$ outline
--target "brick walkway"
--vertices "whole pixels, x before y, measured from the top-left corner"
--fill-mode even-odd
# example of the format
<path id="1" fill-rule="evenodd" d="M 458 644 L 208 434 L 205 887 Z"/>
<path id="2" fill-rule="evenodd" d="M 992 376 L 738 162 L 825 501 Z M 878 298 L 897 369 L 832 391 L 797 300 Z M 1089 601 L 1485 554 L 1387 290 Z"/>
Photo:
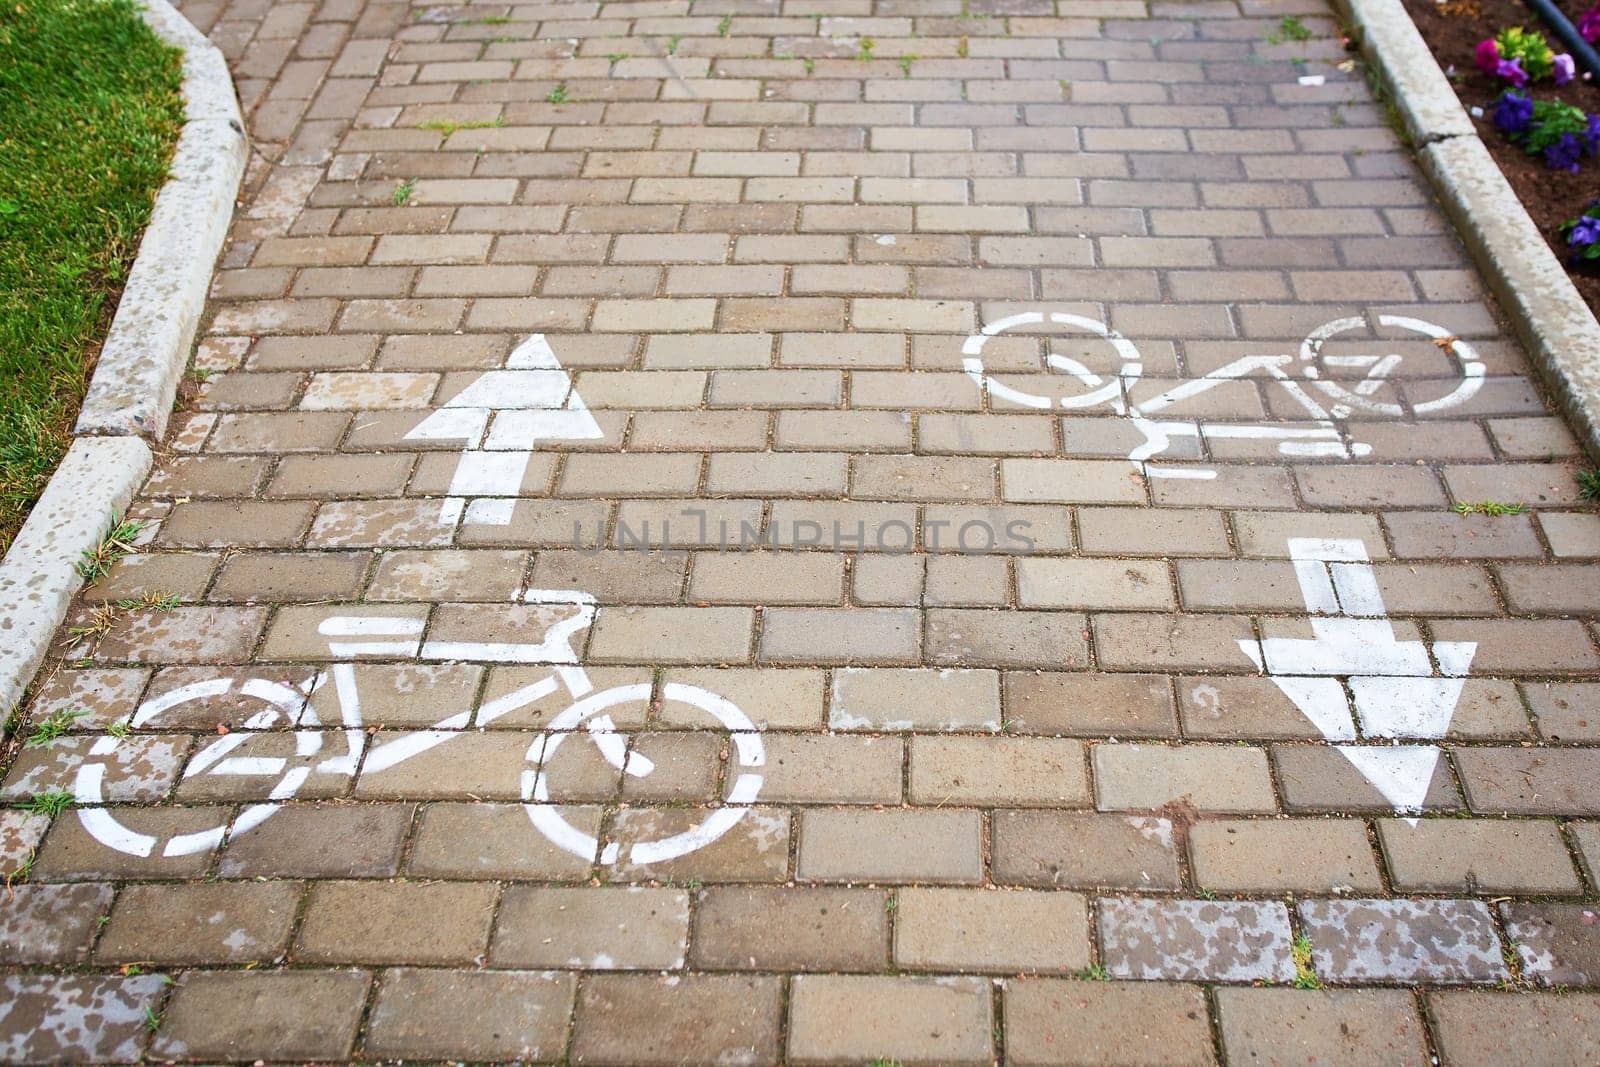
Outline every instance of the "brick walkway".
<path id="1" fill-rule="evenodd" d="M 195 0 L 184 9 L 230 55 L 257 153 L 195 361 L 200 379 L 136 508 L 147 544 L 86 593 L 30 714 L 68 733 L 7 755 L 0 855 L 19 876 L 0 915 L 0 1058 L 815 1063 L 1577 1063 L 1600 1043 L 1600 851 L 1599 520 L 1577 493 L 1578 457 L 1319 0 L 714 0 L 459 6 Z M 79 803 L 53 820 L 20 805 L 61 789 Z M 1527 505 L 1511 514 L 1454 514 L 1482 502 Z"/>

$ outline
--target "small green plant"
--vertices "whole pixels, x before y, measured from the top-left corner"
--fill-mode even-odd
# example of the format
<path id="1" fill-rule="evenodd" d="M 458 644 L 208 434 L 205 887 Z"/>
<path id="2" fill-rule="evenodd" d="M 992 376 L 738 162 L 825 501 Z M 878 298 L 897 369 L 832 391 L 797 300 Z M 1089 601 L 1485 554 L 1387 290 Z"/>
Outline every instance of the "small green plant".
<path id="1" fill-rule="evenodd" d="M 36 853 L 30 851 L 28 855 L 16 869 L 8 873 L 5 877 L 5 888 L 8 893 L 15 882 L 26 881 L 30 875 L 36 859 Z"/>
<path id="2" fill-rule="evenodd" d="M 911 78 L 912 66 L 913 62 L 919 57 L 910 54 L 900 57 L 899 62 L 904 78 Z"/>
<path id="3" fill-rule="evenodd" d="M 886 900 L 885 907 L 888 914 L 892 915 L 897 912 L 898 906 L 898 901 L 896 897 L 891 897 Z"/>
<path id="4" fill-rule="evenodd" d="M 1280 19 L 1277 29 L 1267 35 L 1266 39 L 1269 44 L 1277 45 L 1286 42 L 1303 42 L 1308 40 L 1312 37 L 1312 33 L 1299 16 L 1287 15 Z"/>
<path id="5" fill-rule="evenodd" d="M 718 36 L 724 38 L 728 37 L 731 31 L 732 19 L 732 14 L 727 14 L 717 23 L 717 30 Z"/>
<path id="6" fill-rule="evenodd" d="M 680 43 L 685 35 L 679 34 L 670 36 L 668 40 L 667 51 L 668 55 L 674 55 L 677 53 Z"/>
<path id="7" fill-rule="evenodd" d="M 75 799 L 73 793 L 63 789 L 34 795 L 23 808 L 31 814 L 45 815 L 54 818 L 71 806 Z"/>
<path id="8" fill-rule="evenodd" d="M 607 53 L 606 57 L 610 62 L 614 63 L 629 59 L 631 58 L 631 53 L 623 52 L 616 52 L 614 53 Z"/>
<path id="9" fill-rule="evenodd" d="M 968 36 L 964 35 L 960 37 L 958 45 L 958 56 L 961 58 L 969 58 L 969 41 Z"/>
<path id="10" fill-rule="evenodd" d="M 460 130 L 467 130 L 489 128 L 499 128 L 505 125 L 504 116 L 498 116 L 492 120 L 474 120 L 462 121 L 438 120 L 421 123 L 418 127 L 424 129 L 438 130 L 446 137 Z"/>
<path id="11" fill-rule="evenodd" d="M 60 710 L 36 724 L 35 728 L 26 741 L 27 747 L 48 747 L 57 739 L 66 733 L 75 721 L 89 715 L 87 709 L 74 709 Z"/>
<path id="12" fill-rule="evenodd" d="M 1525 513 L 1530 509 L 1524 504 L 1509 504 L 1493 500 L 1484 500 L 1476 502 L 1459 502 L 1453 507 L 1453 511 L 1458 514 L 1480 514 L 1488 516 L 1521 515 Z"/>
<path id="13" fill-rule="evenodd" d="M 118 560 L 137 551 L 133 541 L 148 523 L 141 520 L 122 520 L 117 522 L 94 549 L 84 551 L 77 567 L 80 576 L 87 582 L 92 584 L 103 578 Z"/>
<path id="14" fill-rule="evenodd" d="M 1075 973 L 1079 980 L 1105 982 L 1110 980 L 1110 975 L 1104 966 L 1099 963 L 1093 963 Z"/>
<path id="15" fill-rule="evenodd" d="M 1202 887 L 1196 890 L 1197 896 L 1203 899 L 1210 901 L 1216 900 L 1217 896 L 1214 890 Z"/>
<path id="16" fill-rule="evenodd" d="M 130 725 L 125 720 L 117 720 L 107 726 L 106 731 L 110 735 L 119 739 L 125 738 L 132 733 Z"/>
<path id="17" fill-rule="evenodd" d="M 547 102 L 554 104 L 563 104 L 569 102 L 569 88 L 564 84 L 560 84 L 550 90 L 546 98 Z"/>
<path id="18" fill-rule="evenodd" d="M 1291 947 L 1291 953 L 1296 973 L 1294 983 L 1296 989 L 1313 990 L 1321 988 L 1320 981 L 1314 970 L 1312 942 L 1306 933 L 1302 932 L 1294 938 Z"/>
<path id="19" fill-rule="evenodd" d="M 1600 500 L 1600 468 L 1590 468 L 1577 471 L 1576 478 L 1580 498 L 1587 501 Z"/>
<path id="20" fill-rule="evenodd" d="M 415 191 L 418 179 L 410 178 L 397 183 L 391 195 L 391 200 L 395 206 L 404 206 L 409 202 Z"/>
<path id="21" fill-rule="evenodd" d="M 133 612 L 169 611 L 181 605 L 181 598 L 176 594 L 151 590 L 136 598 L 126 598 L 118 600 L 116 604 L 120 610 Z"/>
<path id="22" fill-rule="evenodd" d="M 805 69 L 808 75 L 815 73 L 815 59 L 810 57 L 805 57 L 802 61 Z"/>
<path id="23" fill-rule="evenodd" d="M 143 1010 L 145 1028 L 152 1033 L 156 1032 L 160 1027 L 162 1020 L 162 1016 L 154 1011 L 151 1006 L 146 1005 Z"/>
<path id="24" fill-rule="evenodd" d="M 509 15 L 497 15 L 495 16 L 485 16 L 466 19 L 459 22 L 460 25 L 502 25 L 514 21 Z"/>
<path id="25" fill-rule="evenodd" d="M 875 41 L 869 37 L 862 37 L 859 42 L 859 47 L 857 59 L 864 62 L 872 59 L 875 46 Z"/>

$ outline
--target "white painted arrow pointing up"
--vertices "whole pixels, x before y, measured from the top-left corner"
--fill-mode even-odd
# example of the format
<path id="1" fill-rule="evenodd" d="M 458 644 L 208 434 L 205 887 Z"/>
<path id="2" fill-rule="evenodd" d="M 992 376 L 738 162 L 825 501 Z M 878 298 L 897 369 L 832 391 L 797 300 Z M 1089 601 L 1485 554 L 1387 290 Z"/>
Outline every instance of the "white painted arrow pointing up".
<path id="1" fill-rule="evenodd" d="M 1430 651 L 1423 641 L 1400 641 L 1387 617 L 1373 567 L 1360 540 L 1291 538 L 1288 545 L 1314 637 L 1239 640 L 1240 649 L 1284 692 L 1330 742 L 1356 742 L 1356 722 L 1366 738 L 1436 740 L 1446 733 L 1476 649 L 1476 642 L 1437 642 Z M 1367 745 L 1343 743 L 1335 746 L 1399 813 L 1420 813 L 1442 751 L 1435 745 Z M 1339 679 L 1348 678 L 1355 711 Z"/>
<path id="2" fill-rule="evenodd" d="M 466 523 L 508 525 L 531 455 L 531 446 L 539 440 L 596 439 L 604 435 L 542 334 L 532 334 L 509 354 L 503 368 L 487 371 L 411 430 L 406 438 L 462 440 L 466 443 L 441 510 L 440 521 L 452 525 L 468 500 Z"/>

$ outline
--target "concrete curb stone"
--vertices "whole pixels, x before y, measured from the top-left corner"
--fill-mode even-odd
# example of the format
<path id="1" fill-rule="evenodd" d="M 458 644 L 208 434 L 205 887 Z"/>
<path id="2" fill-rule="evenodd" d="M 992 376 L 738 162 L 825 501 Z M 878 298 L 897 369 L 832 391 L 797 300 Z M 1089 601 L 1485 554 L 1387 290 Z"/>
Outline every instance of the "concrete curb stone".
<path id="1" fill-rule="evenodd" d="M 223 54 L 165 0 L 144 0 L 142 14 L 160 38 L 184 50 L 182 90 L 187 114 L 166 182 L 160 190 L 81 409 L 70 448 L 0 564 L 0 713 L 18 705 L 83 579 L 76 568 L 85 552 L 93 550 L 130 502 L 153 462 L 150 444 L 162 437 L 209 288 L 212 270 L 227 233 L 244 167 L 247 149 L 242 117 Z"/>
<path id="2" fill-rule="evenodd" d="M 1600 460 L 1600 325 L 1493 159 L 1400 0 L 1332 0 L 1356 37 L 1364 56 L 1381 73 L 1437 195 L 1548 386 L 1555 395 L 1591 458 Z"/>

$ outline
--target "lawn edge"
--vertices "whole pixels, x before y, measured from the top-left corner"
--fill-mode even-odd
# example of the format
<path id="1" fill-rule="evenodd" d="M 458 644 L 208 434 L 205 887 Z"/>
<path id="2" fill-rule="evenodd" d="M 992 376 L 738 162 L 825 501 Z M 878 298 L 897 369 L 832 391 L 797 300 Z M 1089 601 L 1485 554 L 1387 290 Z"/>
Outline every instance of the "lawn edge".
<path id="1" fill-rule="evenodd" d="M 1600 460 L 1600 325 L 1483 143 L 1445 75 L 1399 0 L 1331 0 L 1365 57 L 1379 73 L 1392 96 L 1419 162 L 1462 240 L 1579 437 L 1591 459 Z"/>
<path id="2" fill-rule="evenodd" d="M 159 192 L 84 399 L 74 431 L 77 435 L 140 435 L 158 443 L 164 433 L 208 293 L 213 269 L 227 234 L 244 169 L 247 147 L 241 113 L 223 54 L 165 0 L 139 0 L 143 17 L 160 38 L 184 51 L 182 88 L 186 117 L 167 180 Z"/>
<path id="3" fill-rule="evenodd" d="M 151 445 L 163 435 L 209 288 L 212 271 L 229 227 L 247 153 L 241 113 L 223 54 L 165 0 L 140 0 L 142 16 L 160 38 L 182 50 L 185 118 L 167 180 L 159 191 L 74 429 L 74 440 L 0 563 L 0 716 L 19 705 L 83 580 L 77 568 L 84 552 L 93 550 L 126 509 L 153 463 Z"/>

